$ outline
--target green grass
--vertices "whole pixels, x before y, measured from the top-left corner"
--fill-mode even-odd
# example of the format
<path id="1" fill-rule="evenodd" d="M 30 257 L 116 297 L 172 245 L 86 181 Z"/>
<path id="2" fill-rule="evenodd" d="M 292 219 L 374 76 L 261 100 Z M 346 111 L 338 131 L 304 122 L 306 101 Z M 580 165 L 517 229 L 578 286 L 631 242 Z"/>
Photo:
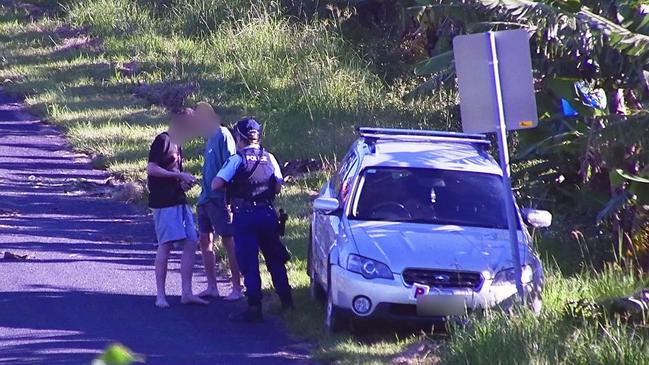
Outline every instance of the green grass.
<path id="1" fill-rule="evenodd" d="M 559 316 L 547 314 L 536 317 L 528 313 L 514 318 L 496 315 L 477 323 L 471 329 L 458 331 L 449 342 L 449 350 L 443 359 L 444 363 L 453 364 L 649 364 L 646 354 L 649 350 L 649 340 L 646 329 L 636 329 L 615 323 L 611 320 L 595 324 L 587 322 L 581 323 L 572 323 Z"/>
<path id="2" fill-rule="evenodd" d="M 400 91 L 384 83 L 370 68 L 371 62 L 355 52 L 343 39 L 332 31 L 326 21 L 296 22 L 261 2 L 241 14 L 239 19 L 210 25 L 213 30 L 201 37 L 193 36 L 203 28 L 186 33 L 191 26 L 175 23 L 168 19 L 186 19 L 192 8 L 181 7 L 182 15 L 169 10 L 159 18 L 154 18 L 151 11 L 132 0 L 71 1 L 67 19 L 43 20 L 27 25 L 5 10 L 1 34 L 5 59 L 0 77 L 20 80 L 10 90 L 28 94 L 26 101 L 32 108 L 73 133 L 72 143 L 75 148 L 93 154 L 111 172 L 129 179 L 143 180 L 142 168 L 149 138 L 164 127 L 165 119 L 161 109 L 147 107 L 143 101 L 128 96 L 135 83 L 156 83 L 164 81 L 197 82 L 201 88 L 192 100 L 206 100 L 220 107 L 229 123 L 245 115 L 255 115 L 264 122 L 266 144 L 283 160 L 341 154 L 354 137 L 354 125 L 380 125 L 448 128 L 454 126 L 449 115 L 432 113 L 456 102 L 455 93 L 448 94 L 446 103 L 408 103 L 400 100 Z M 104 52 L 96 53 L 79 50 L 56 52 L 56 47 L 65 41 L 52 32 L 64 20 L 88 28 L 103 41 Z M 134 77 L 123 77 L 115 70 L 118 64 L 136 59 L 143 71 Z M 118 129 L 123 131 L 123 139 L 115 140 Z M 222 2 L 213 0 L 206 7 L 217 6 Z M 198 150 L 192 149 L 188 155 L 199 156 Z"/>
<path id="3" fill-rule="evenodd" d="M 455 129 L 457 96 L 453 91 L 440 92 L 429 99 L 413 103 L 401 101 L 402 90 L 412 81 L 406 78 L 389 83 L 381 78 L 378 63 L 337 32 L 327 19 L 299 19 L 283 15 L 281 7 L 251 0 L 167 0 L 158 2 L 168 7 L 146 8 L 143 2 L 123 0 L 68 0 L 59 18 L 46 18 L 33 23 L 19 19 L 19 14 L 0 6 L 0 80 L 9 79 L 8 90 L 25 95 L 28 106 L 63 129 L 73 147 L 92 156 L 94 164 L 129 182 L 143 183 L 147 150 L 154 135 L 166 127 L 166 112 L 132 96 L 130 88 L 139 83 L 197 81 L 201 88 L 191 101 L 204 100 L 217 104 L 229 123 L 244 115 L 257 115 L 265 124 L 265 141 L 281 160 L 319 156 L 334 161 L 354 137 L 353 126 L 362 124 L 442 129 Z M 546 311 L 538 318 L 525 313 L 511 319 L 495 313 L 464 328 L 458 328 L 444 338 L 440 356 L 445 364 L 555 364 L 559 363 L 602 364 L 644 364 L 647 351 L 647 332 L 644 328 L 622 325 L 611 319 L 600 322 L 569 319 L 563 313 L 568 300 L 595 299 L 627 294 L 644 284 L 634 273 L 611 266 L 598 271 L 576 261 L 583 259 L 576 244 L 568 239 L 540 237 L 540 248 L 549 269 L 545 298 Z M 390 363 L 392 358 L 414 343 L 432 339 L 414 332 L 397 332 L 384 329 L 358 335 L 326 336 L 322 325 L 323 307 L 308 298 L 308 279 L 305 268 L 310 193 L 323 183 L 326 173 L 319 173 L 288 186 L 278 201 L 291 215 L 285 241 L 294 256 L 288 267 L 299 310 L 285 317 L 289 330 L 316 344 L 315 356 L 323 361 L 344 364 Z M 103 52 L 79 50 L 55 51 L 64 41 L 52 31 L 65 21 L 88 27 L 103 40 Z M 187 166 L 192 173 L 200 172 L 202 141 L 192 141 L 186 146 Z M 134 77 L 121 76 L 116 70 L 117 64 L 136 59 L 143 71 Z M 393 65 L 390 70 L 407 69 L 409 65 Z M 198 192 L 195 188 L 190 194 L 194 199 Z M 264 273 L 265 286 L 271 282 Z"/>
<path id="4" fill-rule="evenodd" d="M 485 319 L 472 323 L 469 327 L 457 329 L 453 334 L 443 361 L 451 364 L 649 364 L 649 359 L 646 355 L 649 350 L 649 327 L 645 325 L 636 326 L 622 324 L 618 318 L 604 316 L 601 320 L 569 316 L 565 311 L 566 300 L 591 299 L 595 300 L 617 296 L 625 296 L 639 288 L 643 283 L 626 271 L 616 267 L 610 267 L 598 273 L 585 272 L 574 277 L 564 277 L 558 271 L 551 272 L 547 289 L 545 293 L 545 311 L 539 316 L 535 316 L 526 311 L 512 317 L 497 313 L 490 314 Z"/>
<path id="5" fill-rule="evenodd" d="M 2 9 L 0 21 L 0 47 L 5 58 L 0 69 L 0 79 L 12 79 L 16 82 L 6 85 L 10 91 L 26 95 L 26 102 L 32 110 L 62 127 L 74 148 L 92 155 L 95 164 L 128 181 L 143 182 L 146 155 L 149 144 L 155 134 L 165 128 L 166 118 L 162 108 L 151 107 L 130 95 L 130 89 L 135 82 L 198 81 L 201 90 L 192 100 L 207 100 L 218 105 L 229 123 L 244 115 L 258 115 L 265 123 L 265 138 L 269 147 L 282 159 L 321 156 L 333 161 L 354 137 L 353 125 L 357 123 L 424 127 L 439 123 L 439 128 L 450 128 L 450 124 L 442 118 L 433 122 L 435 105 L 405 103 L 371 71 L 368 62 L 359 55 L 324 22 L 296 23 L 268 9 L 258 8 L 244 14 L 244 21 L 222 23 L 200 38 L 182 34 L 187 24 L 165 33 L 155 28 L 164 26 L 150 21 L 146 11 L 134 9 L 131 1 L 107 1 L 75 2 L 65 19 L 45 19 L 32 24 L 21 21 L 8 9 Z M 291 214 L 286 241 L 294 256 L 288 267 L 298 305 L 301 309 L 286 319 L 291 330 L 310 340 L 323 339 L 322 307 L 308 299 L 308 279 L 305 272 L 308 194 L 324 181 L 324 174 L 287 187 L 279 201 Z M 363 362 L 370 357 L 377 362 L 397 353 L 415 338 L 409 333 L 396 342 L 392 333 L 365 340 L 361 345 L 351 336 L 328 337 L 320 342 L 319 357 L 330 360 L 345 358 L 353 362 Z M 52 32 L 55 28 L 68 20 L 80 26 L 92 26 L 93 34 L 102 37 L 105 52 L 97 53 L 75 50 L 57 54 L 54 49 L 65 41 Z M 198 174 L 201 161 L 201 141 L 192 141 L 186 150 L 188 170 Z M 133 79 L 121 76 L 115 70 L 115 65 L 135 58 L 142 66 L 143 72 Z M 450 103 L 455 103 L 454 94 L 446 95 Z M 195 198 L 198 192 L 195 188 L 190 194 Z M 264 283 L 270 283 L 265 272 Z"/>

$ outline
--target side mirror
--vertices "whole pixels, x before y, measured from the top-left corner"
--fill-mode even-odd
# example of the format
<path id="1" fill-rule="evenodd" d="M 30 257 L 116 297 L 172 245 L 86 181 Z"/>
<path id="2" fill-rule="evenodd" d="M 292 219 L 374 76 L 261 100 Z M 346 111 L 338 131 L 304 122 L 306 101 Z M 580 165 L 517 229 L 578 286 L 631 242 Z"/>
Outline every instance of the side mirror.
<path id="1" fill-rule="evenodd" d="M 338 210 L 340 207 L 338 199 L 334 198 L 319 197 L 314 200 L 313 205 L 314 209 L 317 211 L 325 213 L 325 214 L 332 213 Z"/>
<path id="2" fill-rule="evenodd" d="M 529 225 L 536 228 L 546 228 L 552 225 L 552 215 L 550 212 L 543 210 L 539 210 L 528 208 L 522 208 L 522 215 L 525 222 Z"/>

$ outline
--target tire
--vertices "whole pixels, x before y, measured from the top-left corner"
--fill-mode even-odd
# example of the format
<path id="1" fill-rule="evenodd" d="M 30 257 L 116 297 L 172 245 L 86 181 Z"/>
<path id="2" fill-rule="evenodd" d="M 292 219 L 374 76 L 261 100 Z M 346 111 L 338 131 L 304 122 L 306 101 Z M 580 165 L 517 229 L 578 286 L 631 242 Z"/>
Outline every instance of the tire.
<path id="1" fill-rule="evenodd" d="M 333 292 L 331 289 L 331 281 L 329 280 L 325 312 L 325 326 L 327 330 L 330 334 L 338 333 L 343 331 L 349 327 L 349 323 L 343 315 L 341 310 L 333 304 Z"/>

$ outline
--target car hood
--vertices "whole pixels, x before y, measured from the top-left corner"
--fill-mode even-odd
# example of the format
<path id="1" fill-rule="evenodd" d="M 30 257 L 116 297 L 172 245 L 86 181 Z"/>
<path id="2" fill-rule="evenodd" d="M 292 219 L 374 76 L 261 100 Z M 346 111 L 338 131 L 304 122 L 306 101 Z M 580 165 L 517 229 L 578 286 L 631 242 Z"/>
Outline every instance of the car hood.
<path id="1" fill-rule="evenodd" d="M 451 225 L 434 225 L 386 222 L 350 222 L 349 226 L 359 254 L 382 262 L 388 265 L 393 272 L 400 273 L 406 268 L 424 268 L 483 272 L 490 272 L 489 278 L 504 268 L 513 268 L 508 231 L 500 229 L 455 226 Z M 525 262 L 526 245 L 519 245 L 521 261 Z M 519 230 L 519 242 L 524 242 L 521 232 Z"/>

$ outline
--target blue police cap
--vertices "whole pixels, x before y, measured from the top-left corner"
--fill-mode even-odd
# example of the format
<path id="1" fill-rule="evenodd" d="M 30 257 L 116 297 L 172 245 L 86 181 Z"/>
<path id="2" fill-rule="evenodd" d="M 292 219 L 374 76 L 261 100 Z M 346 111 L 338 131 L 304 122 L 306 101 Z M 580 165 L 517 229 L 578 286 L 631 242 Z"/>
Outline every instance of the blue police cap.
<path id="1" fill-rule="evenodd" d="M 254 134 L 261 135 L 262 129 L 261 125 L 253 118 L 246 118 L 237 122 L 235 126 L 235 130 L 242 138 L 248 139 L 254 135 Z"/>

